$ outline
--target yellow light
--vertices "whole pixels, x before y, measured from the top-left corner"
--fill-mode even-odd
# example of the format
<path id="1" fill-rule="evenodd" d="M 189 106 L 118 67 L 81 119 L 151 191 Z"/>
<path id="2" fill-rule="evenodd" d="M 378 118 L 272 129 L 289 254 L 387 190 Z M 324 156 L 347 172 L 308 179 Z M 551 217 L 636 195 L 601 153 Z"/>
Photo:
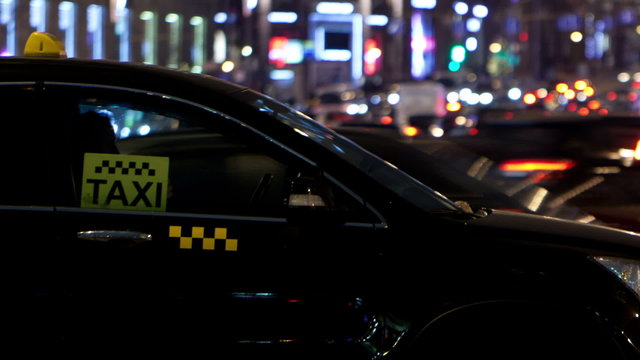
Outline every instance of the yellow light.
<path id="1" fill-rule="evenodd" d="M 588 83 L 584 80 L 579 80 L 574 83 L 574 88 L 579 91 L 585 90 L 588 85 Z"/>
<path id="2" fill-rule="evenodd" d="M 235 64 L 231 61 L 225 61 L 221 66 L 221 70 L 226 73 L 233 71 Z"/>
<path id="3" fill-rule="evenodd" d="M 589 86 L 587 86 L 583 91 L 584 94 L 589 97 L 594 96 L 595 92 L 595 89 L 593 87 Z"/>
<path id="4" fill-rule="evenodd" d="M 635 154 L 634 158 L 637 160 L 640 160 L 640 141 L 639 139 L 636 145 Z"/>
<path id="5" fill-rule="evenodd" d="M 568 84 L 564 83 L 558 83 L 555 88 L 555 89 L 558 93 L 562 93 L 566 92 L 569 88 Z"/>
<path id="6" fill-rule="evenodd" d="M 578 31 L 575 31 L 570 34 L 570 38 L 572 42 L 577 43 L 581 42 L 583 39 L 583 35 L 582 33 Z"/>
<path id="7" fill-rule="evenodd" d="M 467 118 L 463 116 L 457 116 L 454 120 L 454 121 L 457 126 L 464 126 L 467 122 Z"/>
<path id="8" fill-rule="evenodd" d="M 460 102 L 448 102 L 446 106 L 447 111 L 452 112 L 456 112 L 461 110 L 462 106 Z"/>
<path id="9" fill-rule="evenodd" d="M 574 90 L 570 89 L 564 92 L 565 99 L 572 100 L 576 98 L 576 92 Z"/>
<path id="10" fill-rule="evenodd" d="M 403 129 L 403 133 L 407 136 L 412 137 L 417 136 L 419 132 L 418 128 L 417 128 L 413 126 L 408 126 Z"/>
<path id="11" fill-rule="evenodd" d="M 491 43 L 489 46 L 489 50 L 490 52 L 495 54 L 500 52 L 501 50 L 502 52 L 502 45 L 498 43 Z"/>
<path id="12" fill-rule="evenodd" d="M 537 97 L 532 93 L 526 93 L 523 97 L 523 102 L 528 105 L 532 105 L 537 101 Z"/>

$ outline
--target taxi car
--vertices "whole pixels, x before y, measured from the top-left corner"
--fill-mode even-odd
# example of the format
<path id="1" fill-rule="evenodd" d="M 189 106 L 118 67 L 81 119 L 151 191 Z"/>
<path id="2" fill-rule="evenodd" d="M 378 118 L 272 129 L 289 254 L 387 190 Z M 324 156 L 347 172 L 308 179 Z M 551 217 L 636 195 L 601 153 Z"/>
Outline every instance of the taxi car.
<path id="1" fill-rule="evenodd" d="M 0 178 L 0 207 L 2 230 L 2 350 L 25 357 L 33 355 L 96 356 L 154 356 L 307 359 L 410 359 L 443 355 L 539 356 L 627 359 L 640 357 L 640 235 L 615 229 L 532 215 L 490 210 L 468 211 L 345 138 L 300 113 L 253 90 L 209 77 L 146 65 L 35 56 L 56 48 L 48 35 L 38 33 L 32 56 L 0 59 L 0 93 L 3 100 L 3 174 Z"/>

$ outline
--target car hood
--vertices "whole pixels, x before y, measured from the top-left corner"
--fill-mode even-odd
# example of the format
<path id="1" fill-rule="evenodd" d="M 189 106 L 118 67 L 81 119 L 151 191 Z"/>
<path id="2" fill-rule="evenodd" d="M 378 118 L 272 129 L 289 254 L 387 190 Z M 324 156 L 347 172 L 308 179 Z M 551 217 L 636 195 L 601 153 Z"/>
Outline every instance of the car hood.
<path id="1" fill-rule="evenodd" d="M 629 231 L 598 225 L 582 223 L 574 221 L 544 216 L 497 210 L 492 210 L 489 215 L 471 220 L 467 223 L 469 232 L 472 237 L 478 237 L 491 236 L 495 240 L 495 234 L 505 241 L 511 242 L 515 241 L 532 243 L 545 246 L 572 248 L 593 255 L 627 256 L 640 257 L 640 234 Z"/>

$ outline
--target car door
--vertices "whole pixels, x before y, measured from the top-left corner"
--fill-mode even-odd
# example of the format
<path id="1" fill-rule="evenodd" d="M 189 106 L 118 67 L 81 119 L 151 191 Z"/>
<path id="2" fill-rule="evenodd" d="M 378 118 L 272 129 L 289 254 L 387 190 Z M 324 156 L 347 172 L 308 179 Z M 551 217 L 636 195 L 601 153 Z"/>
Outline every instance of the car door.
<path id="1" fill-rule="evenodd" d="M 0 280 L 3 302 L 2 321 L 4 329 L 11 329 L 11 332 L 3 332 L 2 345 L 19 343 L 38 336 L 30 331 L 29 324 L 36 319 L 42 319 L 46 324 L 50 313 L 38 305 L 38 295 L 48 292 L 51 279 L 47 275 L 47 269 L 54 265 L 56 260 L 50 256 L 50 250 L 55 234 L 54 211 L 53 203 L 54 194 L 51 190 L 50 175 L 52 170 L 50 154 L 46 150 L 46 146 L 54 140 L 50 135 L 51 124 L 34 105 L 38 103 L 39 86 L 35 83 L 0 83 L 0 99 L 2 99 L 2 110 L 0 114 L 2 133 L 0 148 L 2 163 L 2 171 L 0 175 L 0 225 L 2 229 L 0 259 L 2 274 Z"/>
<path id="2" fill-rule="evenodd" d="M 57 203 L 58 231 L 66 249 L 64 272 L 61 277 L 74 298 L 64 304 L 69 315 L 65 342 L 84 345 L 111 343 L 141 348 L 150 344 L 156 349 L 179 346 L 212 350 L 211 344 L 259 348 L 266 345 L 279 348 L 311 343 L 364 346 L 353 339 L 365 338 L 375 320 L 364 304 L 374 289 L 379 248 L 375 228 L 382 220 L 350 191 L 313 164 L 248 128 L 238 119 L 170 97 L 132 90 L 63 84 L 47 84 L 48 101 L 70 102 L 76 113 L 69 116 L 63 136 L 69 152 L 58 168 L 70 168 L 66 181 L 59 181 L 59 191 L 74 195 Z"/>

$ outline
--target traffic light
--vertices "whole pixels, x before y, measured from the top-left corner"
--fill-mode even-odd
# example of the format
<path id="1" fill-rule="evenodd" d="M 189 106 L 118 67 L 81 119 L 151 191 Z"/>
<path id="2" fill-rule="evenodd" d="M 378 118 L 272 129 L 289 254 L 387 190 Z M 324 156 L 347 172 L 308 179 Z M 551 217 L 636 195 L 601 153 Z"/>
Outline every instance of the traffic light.
<path id="1" fill-rule="evenodd" d="M 278 68 L 282 68 L 285 66 L 287 57 L 287 48 L 289 40 L 287 37 L 281 36 L 273 36 L 269 41 L 269 50 L 268 54 L 269 62 L 274 65 Z"/>
<path id="2" fill-rule="evenodd" d="M 450 61 L 448 67 L 450 71 L 455 72 L 460 70 L 463 62 L 466 61 L 467 51 L 463 45 L 457 44 L 451 48 L 450 53 Z"/>
<path id="3" fill-rule="evenodd" d="M 364 71 L 365 75 L 373 75 L 380 70 L 381 63 L 382 51 L 376 39 L 367 39 L 364 44 Z"/>

